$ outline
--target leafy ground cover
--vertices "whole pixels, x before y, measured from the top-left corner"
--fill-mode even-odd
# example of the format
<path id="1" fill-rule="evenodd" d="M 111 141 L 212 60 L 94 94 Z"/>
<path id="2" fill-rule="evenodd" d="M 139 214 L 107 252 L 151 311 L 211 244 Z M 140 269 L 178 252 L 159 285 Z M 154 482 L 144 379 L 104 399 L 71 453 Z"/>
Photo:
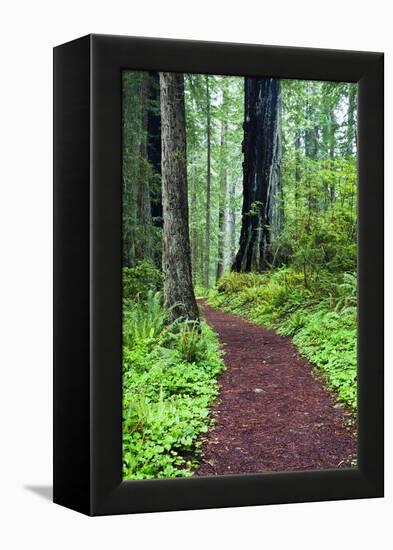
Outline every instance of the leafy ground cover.
<path id="1" fill-rule="evenodd" d="M 167 478 L 192 476 L 192 471 L 197 465 L 200 452 L 200 435 L 207 432 L 212 423 L 210 415 L 210 406 L 218 391 L 217 376 L 224 367 L 216 335 L 203 320 L 198 326 L 182 321 L 167 326 L 160 291 L 149 290 L 145 295 L 123 300 L 123 479 Z M 133 288 L 137 286 L 133 280 L 128 286 Z M 125 277 L 133 278 L 128 269 Z"/>

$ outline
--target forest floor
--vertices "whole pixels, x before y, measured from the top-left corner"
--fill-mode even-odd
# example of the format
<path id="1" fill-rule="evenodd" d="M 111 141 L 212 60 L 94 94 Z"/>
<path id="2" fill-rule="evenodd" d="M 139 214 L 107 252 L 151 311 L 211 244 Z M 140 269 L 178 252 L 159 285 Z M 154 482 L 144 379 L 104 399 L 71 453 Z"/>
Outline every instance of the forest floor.
<path id="1" fill-rule="evenodd" d="M 208 307 L 203 300 L 199 300 L 199 305 L 207 322 L 218 335 L 224 350 L 224 361 L 227 367 L 220 376 L 219 381 L 221 388 L 217 399 L 212 406 L 212 413 L 215 423 L 203 439 L 202 446 L 203 455 L 195 475 L 200 476 L 247 473 L 343 468 L 350 467 L 357 454 L 356 437 L 351 426 L 351 412 L 339 403 L 311 364 L 299 354 L 288 337 L 280 336 L 273 330 L 262 328 L 232 314 Z"/>

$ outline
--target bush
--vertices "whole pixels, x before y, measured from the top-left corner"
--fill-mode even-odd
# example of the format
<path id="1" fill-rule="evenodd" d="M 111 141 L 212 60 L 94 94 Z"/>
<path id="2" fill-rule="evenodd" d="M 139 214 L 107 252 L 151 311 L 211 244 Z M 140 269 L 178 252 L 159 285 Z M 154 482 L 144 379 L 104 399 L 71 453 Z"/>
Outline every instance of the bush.
<path id="1" fill-rule="evenodd" d="M 127 348 L 132 348 L 139 342 L 153 341 L 160 334 L 164 327 L 166 319 L 165 313 L 162 306 L 162 296 L 161 292 L 155 292 L 148 291 L 144 300 L 138 294 L 138 298 L 133 302 L 129 300 L 123 300 L 123 343 Z"/>
<path id="2" fill-rule="evenodd" d="M 133 268 L 123 267 L 123 298 L 129 300 L 135 300 L 139 295 L 142 299 L 150 291 L 159 291 L 162 287 L 162 273 L 149 262 L 142 262 Z"/>
<path id="3" fill-rule="evenodd" d="M 191 476 L 197 464 L 200 451 L 200 434 L 207 432 L 212 423 L 210 416 L 210 405 L 218 391 L 217 375 L 224 368 L 216 336 L 203 321 L 199 326 L 179 321 L 165 327 L 165 315 L 162 307 L 160 294 L 150 292 L 144 301 L 140 299 L 135 303 L 125 301 L 124 308 L 123 390 L 123 479 L 141 479 Z"/>
<path id="4" fill-rule="evenodd" d="M 201 330 L 200 325 L 190 321 L 179 321 L 171 325 L 168 330 L 163 333 L 161 341 L 166 347 L 178 350 L 183 360 L 191 363 L 196 362 L 201 359 L 207 351 L 206 340 L 201 335 Z"/>

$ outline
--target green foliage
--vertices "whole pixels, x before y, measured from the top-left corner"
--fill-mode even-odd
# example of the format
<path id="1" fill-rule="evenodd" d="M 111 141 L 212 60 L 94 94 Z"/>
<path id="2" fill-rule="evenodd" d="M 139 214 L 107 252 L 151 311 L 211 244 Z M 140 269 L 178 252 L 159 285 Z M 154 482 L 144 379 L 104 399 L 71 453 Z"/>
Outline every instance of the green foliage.
<path id="1" fill-rule="evenodd" d="M 143 301 L 140 297 L 134 302 L 124 299 L 123 318 L 123 344 L 129 348 L 133 348 L 139 341 L 150 342 L 154 342 L 155 338 L 160 334 L 164 327 L 166 319 L 165 313 L 162 307 L 162 296 L 160 292 L 149 291 Z"/>
<path id="2" fill-rule="evenodd" d="M 161 304 L 160 293 L 149 292 L 145 299 L 133 303 L 127 300 L 124 305 L 123 392 L 123 479 L 135 479 L 181 477 L 190 476 L 197 463 L 200 450 L 200 435 L 207 432 L 212 423 L 209 413 L 209 407 L 218 390 L 217 376 L 223 368 L 218 342 L 212 330 L 203 322 L 198 326 L 178 321 L 171 326 L 165 325 L 165 317 Z"/>
<path id="3" fill-rule="evenodd" d="M 340 399 L 354 408 L 356 407 L 356 370 L 357 366 L 356 355 L 356 316 L 351 312 L 345 314 L 327 310 L 323 306 L 314 310 L 306 319 L 304 325 L 295 335 L 293 340 L 301 352 L 324 373 L 329 384 L 338 394 Z"/>
<path id="4" fill-rule="evenodd" d="M 197 362 L 202 359 L 207 350 L 206 342 L 204 338 L 201 338 L 201 329 L 198 323 L 190 321 L 177 320 L 163 334 L 161 341 L 167 347 L 177 349 L 182 359 L 183 360 L 189 363 Z"/>
<path id="5" fill-rule="evenodd" d="M 215 295 L 209 299 L 209 304 L 246 317 L 258 324 L 277 329 L 280 334 L 292 337 L 294 343 L 299 349 L 323 374 L 327 382 L 341 400 L 356 409 L 356 275 L 352 273 L 332 274 L 325 270 L 320 273 L 318 280 L 314 280 L 310 289 L 305 287 L 303 273 L 286 267 L 262 274 L 251 273 L 243 274 L 233 273 L 225 275 L 219 282 Z"/>
<path id="6" fill-rule="evenodd" d="M 283 81 L 281 82 L 282 100 L 282 154 L 281 177 L 284 222 L 277 235 L 273 235 L 272 244 L 273 252 L 277 257 L 276 264 L 290 265 L 297 271 L 302 273 L 304 286 L 312 291 L 320 286 L 320 278 L 326 272 L 339 274 L 356 271 L 356 204 L 357 200 L 356 181 L 357 177 L 355 127 L 356 89 L 352 84 L 306 81 Z"/>
<path id="7" fill-rule="evenodd" d="M 123 267 L 123 299 L 135 300 L 138 296 L 144 298 L 149 291 L 156 291 L 161 289 L 162 285 L 162 274 L 159 270 L 155 268 L 151 262 L 146 261 L 140 263 L 134 268 Z"/>
<path id="8" fill-rule="evenodd" d="M 334 284 L 334 292 L 330 295 L 332 306 L 334 306 L 336 312 L 346 312 L 351 311 L 355 312 L 357 304 L 357 280 L 356 273 L 345 273 L 343 278 L 343 282 L 339 284 Z"/>

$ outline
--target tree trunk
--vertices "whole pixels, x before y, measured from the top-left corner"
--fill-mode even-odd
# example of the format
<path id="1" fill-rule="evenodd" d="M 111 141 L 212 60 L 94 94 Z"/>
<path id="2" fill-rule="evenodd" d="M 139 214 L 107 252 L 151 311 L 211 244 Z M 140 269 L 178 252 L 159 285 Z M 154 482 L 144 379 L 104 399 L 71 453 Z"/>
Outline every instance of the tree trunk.
<path id="1" fill-rule="evenodd" d="M 209 288 L 210 255 L 210 243 L 211 207 L 211 134 L 211 125 L 210 102 L 209 77 L 206 74 L 206 113 L 207 135 L 207 173 L 206 196 L 206 211 L 205 254 L 204 277 L 204 284 L 205 288 Z"/>
<path id="2" fill-rule="evenodd" d="M 227 177 L 226 154 L 226 144 L 227 122 L 226 120 L 221 123 L 221 142 L 220 147 L 221 147 L 220 177 L 219 213 L 218 220 L 218 256 L 216 276 L 216 280 L 217 282 L 224 272 L 224 266 L 225 260 L 224 255 L 226 224 L 227 202 Z"/>
<path id="3" fill-rule="evenodd" d="M 164 280 L 164 304 L 169 322 L 179 318 L 198 320 L 199 315 L 192 284 L 191 261 L 189 233 L 188 204 L 186 158 L 186 138 L 184 92 L 184 79 L 183 74 L 162 72 L 160 76 L 161 110 L 162 168 L 163 237 L 163 254 L 162 261 Z"/>
<path id="4" fill-rule="evenodd" d="M 351 84 L 349 89 L 348 96 L 348 110 L 347 133 L 347 146 L 346 150 L 347 156 L 352 156 L 354 153 L 354 148 L 356 145 L 356 124 L 355 120 L 356 114 L 356 105 L 357 87 Z"/>
<path id="5" fill-rule="evenodd" d="M 238 252 L 233 265 L 233 271 L 262 271 L 267 268 L 271 259 L 271 225 L 279 183 L 280 147 L 279 124 L 280 84 L 279 79 L 265 78 L 253 78 L 245 77 L 245 114 L 243 150 L 244 154 L 243 171 L 243 192 L 242 225 Z"/>
<path id="6" fill-rule="evenodd" d="M 307 128 L 305 131 L 305 152 L 306 156 L 315 160 L 318 156 L 319 150 L 319 129 L 317 121 L 315 104 L 312 97 L 316 95 L 315 83 L 309 81 L 307 85 L 307 92 L 312 100 L 307 101 L 306 108 L 307 121 L 308 123 Z"/>
<path id="7" fill-rule="evenodd" d="M 141 237 L 138 241 L 139 245 L 137 253 L 138 260 L 151 259 L 153 255 L 152 236 L 152 223 L 151 204 L 149 176 L 147 168 L 148 120 L 148 109 L 147 104 L 149 85 L 149 78 L 147 73 L 144 73 L 140 83 L 141 124 L 139 165 L 139 173 L 140 175 L 138 183 L 137 200 L 137 220 Z"/>
<path id="8" fill-rule="evenodd" d="M 228 268 L 233 263 L 236 256 L 236 209 L 234 204 L 236 191 L 236 184 L 235 179 L 230 187 L 229 196 L 228 228 L 229 244 L 229 250 L 228 265 L 225 265 L 224 269 Z"/>
<path id="9" fill-rule="evenodd" d="M 337 125 L 334 108 L 331 106 L 329 113 L 330 122 L 329 135 L 329 157 L 332 162 L 332 166 L 335 158 L 336 139 L 336 135 Z M 330 203 L 333 203 L 335 200 L 335 196 L 336 192 L 334 184 L 335 183 L 331 183 L 329 191 L 330 199 Z"/>
<path id="10" fill-rule="evenodd" d="M 295 144 L 295 198 L 294 196 L 295 204 L 296 209 L 298 205 L 298 199 L 299 191 L 301 176 L 301 144 L 300 133 L 299 129 L 296 133 Z"/>
<path id="11" fill-rule="evenodd" d="M 194 162 L 196 162 L 192 158 L 191 177 L 191 220 L 190 218 L 191 226 L 191 253 L 192 273 L 193 285 L 196 286 L 197 274 L 197 265 L 198 261 L 197 254 L 197 204 L 196 181 L 196 170 Z"/>
<path id="12" fill-rule="evenodd" d="M 316 111 L 314 101 L 307 101 L 306 110 L 308 127 L 305 132 L 305 156 L 316 162 L 319 152 L 319 130 L 316 118 Z M 309 165 L 307 165 L 306 176 L 306 180 L 305 182 L 307 187 L 308 201 L 308 223 L 310 223 L 312 214 L 318 207 L 318 203 L 315 190 L 315 184 L 313 184 L 313 177 Z M 315 95 L 315 84 L 309 80 L 307 90 L 311 98 Z"/>
<path id="13" fill-rule="evenodd" d="M 268 217 L 270 225 L 271 239 L 273 245 L 275 239 L 280 236 L 284 223 L 284 199 L 281 181 L 281 126 L 280 113 L 281 109 L 280 94 L 279 92 L 277 111 L 277 117 L 276 124 L 273 147 L 273 155 L 274 161 L 272 164 L 270 175 L 270 189 L 268 189 L 268 198 L 270 196 Z"/>
<path id="14" fill-rule="evenodd" d="M 149 102 L 147 114 L 147 130 L 148 134 L 147 151 L 147 156 L 153 171 L 154 175 L 161 176 L 161 130 L 160 107 L 160 89 L 159 74 L 156 72 L 149 72 Z M 162 206 L 161 185 L 156 184 L 151 190 L 151 213 L 153 222 L 156 227 L 162 227 Z"/>

